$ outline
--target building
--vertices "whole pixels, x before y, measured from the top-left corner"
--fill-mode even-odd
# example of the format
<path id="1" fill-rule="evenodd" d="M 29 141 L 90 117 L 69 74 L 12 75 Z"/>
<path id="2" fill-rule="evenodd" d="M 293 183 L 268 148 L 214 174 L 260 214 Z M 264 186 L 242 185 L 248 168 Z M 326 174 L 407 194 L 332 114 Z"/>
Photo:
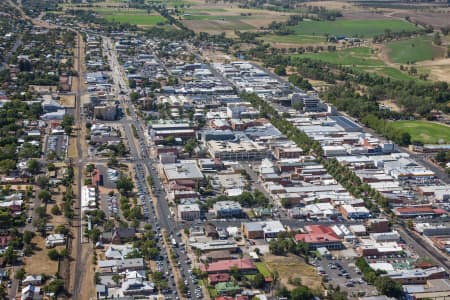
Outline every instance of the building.
<path id="1" fill-rule="evenodd" d="M 218 158 L 222 160 L 231 160 L 235 161 L 248 160 L 259 160 L 264 158 L 268 156 L 268 151 L 266 147 L 255 142 L 247 140 L 242 140 L 238 142 L 226 141 L 221 141 L 209 140 L 206 144 L 208 151 L 213 158 Z"/>
<path id="2" fill-rule="evenodd" d="M 340 210 L 343 217 L 347 219 L 366 219 L 370 217 L 370 211 L 365 207 L 354 206 L 346 204 L 341 206 Z"/>
<path id="3" fill-rule="evenodd" d="M 403 218 L 412 218 L 427 216 L 435 217 L 446 214 L 446 211 L 442 209 L 437 209 L 433 208 L 430 206 L 411 206 L 409 207 L 400 207 L 394 208 L 394 212 L 396 216 Z"/>
<path id="4" fill-rule="evenodd" d="M 218 294 L 221 295 L 234 295 L 240 292 L 242 290 L 241 289 L 238 284 L 236 284 L 232 282 L 220 282 L 215 285 L 215 288 Z"/>
<path id="5" fill-rule="evenodd" d="M 322 225 L 309 225 L 304 227 L 307 232 L 308 233 L 296 234 L 294 239 L 298 242 L 303 242 L 309 245 L 310 249 L 314 250 L 320 247 L 324 247 L 330 250 L 342 249 L 343 245 L 341 240 L 332 229 L 326 226 Z"/>
<path id="6" fill-rule="evenodd" d="M 221 282 L 226 282 L 230 281 L 231 277 L 230 274 L 226 273 L 219 273 L 215 274 L 209 274 L 208 277 L 208 282 L 210 285 L 214 285 Z"/>
<path id="7" fill-rule="evenodd" d="M 117 112 L 118 110 L 116 105 L 114 104 L 106 104 L 108 105 L 104 105 L 96 106 L 94 108 L 94 117 L 101 120 L 112 121 L 116 119 L 117 117 Z"/>
<path id="8" fill-rule="evenodd" d="M 200 219 L 200 208 L 198 204 L 187 204 L 185 205 L 179 205 L 177 206 L 178 214 L 178 218 L 182 220 L 191 221 L 195 220 Z"/>
<path id="9" fill-rule="evenodd" d="M 238 202 L 234 201 L 221 201 L 214 203 L 213 208 L 214 214 L 218 217 L 241 217 L 243 213 L 241 205 Z"/>
<path id="10" fill-rule="evenodd" d="M 368 232 L 377 233 L 386 232 L 390 231 L 389 222 L 387 219 L 370 219 L 368 220 L 367 221 L 367 226 Z"/>
<path id="11" fill-rule="evenodd" d="M 164 176 L 168 182 L 172 181 L 183 180 L 192 180 L 198 182 L 203 179 L 203 175 L 197 165 L 196 161 L 190 160 L 183 160 L 173 164 L 164 164 L 163 167 Z"/>
<path id="12" fill-rule="evenodd" d="M 45 244 L 47 248 L 52 248 L 56 246 L 63 245 L 65 244 L 65 238 L 64 234 L 50 234 L 52 235 L 48 235 L 46 238 Z"/>
<path id="13" fill-rule="evenodd" d="M 405 300 L 428 299 L 445 299 L 450 298 L 450 281 L 447 279 L 430 279 L 432 280 L 427 280 L 425 284 L 404 285 L 403 288 L 405 295 Z"/>
<path id="14" fill-rule="evenodd" d="M 242 223 L 241 228 L 244 236 L 249 239 L 259 239 L 276 238 L 280 232 L 284 232 L 286 231 L 284 227 L 280 221 L 263 221 L 261 222 L 250 222 Z"/>
<path id="15" fill-rule="evenodd" d="M 200 270 L 203 272 L 207 272 L 208 274 L 229 273 L 231 267 L 235 267 L 243 274 L 253 274 L 257 272 L 256 264 L 250 259 L 233 259 L 231 260 L 223 260 L 216 262 L 210 263 L 206 266 L 203 264 L 200 265 Z"/>
<path id="16" fill-rule="evenodd" d="M 415 269 L 395 271 L 391 271 L 382 276 L 388 276 L 392 279 L 404 285 L 411 284 L 426 284 L 428 280 L 437 279 L 441 279 L 446 278 L 447 274 L 445 270 L 441 267 L 434 267 L 426 269 Z"/>

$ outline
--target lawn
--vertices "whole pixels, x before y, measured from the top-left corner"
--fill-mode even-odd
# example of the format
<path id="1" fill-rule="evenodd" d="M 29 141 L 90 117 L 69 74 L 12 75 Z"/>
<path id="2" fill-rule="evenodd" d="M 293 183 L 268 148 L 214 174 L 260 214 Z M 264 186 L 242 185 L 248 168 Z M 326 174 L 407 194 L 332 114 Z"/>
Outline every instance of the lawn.
<path id="1" fill-rule="evenodd" d="M 124 23 L 129 23 L 134 25 L 149 26 L 155 26 L 159 23 L 162 23 L 166 21 L 166 19 L 159 15 L 141 13 L 137 13 L 117 12 L 119 13 L 109 14 L 104 16 L 106 20 L 113 21 Z"/>
<path id="2" fill-rule="evenodd" d="M 382 33 L 389 28 L 392 32 L 396 32 L 404 30 L 409 31 L 413 31 L 417 29 L 412 23 L 400 20 L 337 20 L 335 21 L 304 21 L 297 25 L 291 28 L 295 30 L 296 35 L 315 35 L 324 36 L 327 34 L 331 36 L 361 37 L 365 38 L 369 38 Z"/>
<path id="3" fill-rule="evenodd" d="M 439 55 L 440 49 L 432 45 L 431 37 L 420 37 L 412 39 L 407 40 L 397 41 L 391 42 L 387 44 L 388 54 L 391 61 L 396 63 L 400 63 L 404 64 L 408 62 L 415 62 L 427 60 L 430 60 Z"/>
<path id="4" fill-rule="evenodd" d="M 445 143 L 450 143 L 450 127 L 436 123 L 424 121 L 396 121 L 391 123 L 395 127 L 407 131 L 411 136 L 411 141 L 420 141 L 426 144 L 437 144 L 441 139 Z"/>
<path id="5" fill-rule="evenodd" d="M 271 273 L 267 268 L 265 264 L 266 263 L 261 262 L 257 262 L 256 265 L 257 270 L 258 268 L 259 273 L 260 273 L 266 278 L 271 276 Z"/>

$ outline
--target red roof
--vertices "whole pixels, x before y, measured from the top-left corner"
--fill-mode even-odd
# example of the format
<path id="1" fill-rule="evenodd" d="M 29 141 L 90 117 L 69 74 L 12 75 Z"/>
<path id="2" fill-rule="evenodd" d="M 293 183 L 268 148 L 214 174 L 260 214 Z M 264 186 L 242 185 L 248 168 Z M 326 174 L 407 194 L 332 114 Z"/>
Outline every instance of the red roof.
<path id="1" fill-rule="evenodd" d="M 221 297 L 216 297 L 215 300 L 234 300 L 234 298 L 229 296 L 219 296 Z"/>
<path id="2" fill-rule="evenodd" d="M 208 280 L 211 284 L 213 283 L 226 282 L 230 281 L 230 275 L 226 273 L 220 273 L 216 274 L 209 274 L 208 276 Z"/>
<path id="3" fill-rule="evenodd" d="M 446 211 L 442 209 L 435 209 L 430 206 L 417 206 L 415 207 L 400 207 L 396 209 L 397 214 L 446 214 Z"/>
<path id="4" fill-rule="evenodd" d="M 219 273 L 217 272 L 227 273 L 231 267 L 236 267 L 240 270 L 256 270 L 256 266 L 255 265 L 251 259 L 235 259 L 233 260 L 223 260 L 215 262 L 209 264 L 207 270 L 206 269 L 204 264 L 201 264 L 200 268 L 202 272 L 208 271 L 206 272 L 210 273 Z"/>
<path id="5" fill-rule="evenodd" d="M 296 241 L 303 241 L 307 243 L 319 243 L 338 242 L 342 240 L 336 235 L 332 229 L 326 226 L 322 225 L 308 225 L 304 227 L 308 233 L 302 234 L 296 234 L 295 237 Z"/>

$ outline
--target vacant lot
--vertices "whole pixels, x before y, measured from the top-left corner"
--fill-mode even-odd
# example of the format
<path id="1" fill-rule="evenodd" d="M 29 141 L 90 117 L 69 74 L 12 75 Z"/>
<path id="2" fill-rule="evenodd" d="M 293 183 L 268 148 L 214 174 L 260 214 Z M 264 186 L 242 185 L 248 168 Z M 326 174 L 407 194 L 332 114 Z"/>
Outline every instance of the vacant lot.
<path id="1" fill-rule="evenodd" d="M 423 121 L 397 121 L 392 123 L 393 126 L 406 131 L 411 135 L 411 141 L 420 141 L 426 144 L 437 144 L 440 140 L 446 143 L 450 143 L 450 127 L 440 124 L 431 122 Z"/>
<path id="2" fill-rule="evenodd" d="M 280 280 L 283 285 L 289 288 L 296 288 L 288 283 L 289 278 L 301 278 L 302 284 L 307 286 L 313 289 L 320 290 L 321 288 L 321 277 L 317 273 L 314 267 L 305 263 L 303 259 L 299 257 L 290 254 L 287 256 L 276 256 L 269 254 L 264 255 L 264 260 L 266 264 L 268 269 L 272 272 L 277 271 L 280 277 Z"/>
<path id="3" fill-rule="evenodd" d="M 391 62 L 398 63 L 404 64 L 410 62 L 416 62 L 421 61 L 430 60 L 437 57 L 442 56 L 442 49 L 433 45 L 432 42 L 431 37 L 428 36 L 424 37 L 420 37 L 401 41 L 397 41 L 391 42 L 387 45 L 388 52 L 388 56 Z"/>
<path id="4" fill-rule="evenodd" d="M 45 248 L 45 239 L 38 234 L 32 239 L 35 250 L 33 255 L 29 257 L 24 257 L 24 262 L 25 266 L 24 267 L 27 274 L 39 274 L 54 275 L 57 271 L 58 266 L 58 262 L 49 259 L 48 254 L 49 249 Z M 65 246 L 59 246 L 54 249 L 61 251 Z"/>

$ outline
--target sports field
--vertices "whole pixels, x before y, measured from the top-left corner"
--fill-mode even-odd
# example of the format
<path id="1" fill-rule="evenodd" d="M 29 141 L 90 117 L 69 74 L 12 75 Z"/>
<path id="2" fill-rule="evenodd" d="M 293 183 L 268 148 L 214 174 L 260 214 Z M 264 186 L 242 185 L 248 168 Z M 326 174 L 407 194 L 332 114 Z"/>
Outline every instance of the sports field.
<path id="1" fill-rule="evenodd" d="M 390 60 L 395 63 L 400 63 L 404 64 L 410 62 L 415 62 L 429 60 L 441 55 L 441 49 L 432 45 L 431 37 L 427 36 L 425 37 L 420 37 L 412 39 L 399 41 L 394 41 L 387 44 L 388 55 Z"/>
<path id="2" fill-rule="evenodd" d="M 424 121 L 397 121 L 390 123 L 395 127 L 407 131 L 411 136 L 411 141 L 420 141 L 426 144 L 436 144 L 441 141 L 445 143 L 450 143 L 450 127 L 436 123 Z"/>

